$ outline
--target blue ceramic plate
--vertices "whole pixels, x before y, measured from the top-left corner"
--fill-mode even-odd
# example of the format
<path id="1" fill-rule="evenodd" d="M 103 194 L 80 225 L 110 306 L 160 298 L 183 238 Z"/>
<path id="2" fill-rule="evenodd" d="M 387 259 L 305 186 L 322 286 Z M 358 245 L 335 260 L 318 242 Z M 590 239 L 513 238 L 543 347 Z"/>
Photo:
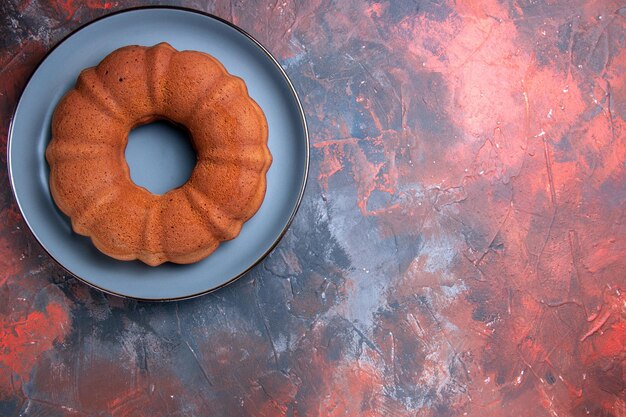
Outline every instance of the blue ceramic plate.
<path id="1" fill-rule="evenodd" d="M 13 190 L 22 213 L 33 234 L 52 257 L 72 274 L 96 288 L 117 295 L 146 300 L 176 300 L 200 295 L 224 286 L 242 275 L 264 258 L 277 244 L 293 219 L 303 194 L 308 170 L 309 150 L 307 130 L 302 108 L 291 83 L 275 59 L 252 37 L 231 24 L 213 16 L 181 8 L 148 7 L 121 12 L 104 17 L 74 32 L 50 52 L 31 77 L 21 97 L 13 118 L 9 134 L 8 163 Z M 263 204 L 255 216 L 247 222 L 236 239 L 224 243 L 208 258 L 192 265 L 178 265 L 167 263 L 157 267 L 150 267 L 138 261 L 128 262 L 117 261 L 100 253 L 87 238 L 72 232 L 69 220 L 56 207 L 50 195 L 48 180 L 49 172 L 43 153 L 50 139 L 51 117 L 58 101 L 74 84 L 81 70 L 95 65 L 113 50 L 126 45 L 152 45 L 166 41 L 179 50 L 195 50 L 207 52 L 221 61 L 229 72 L 244 79 L 250 95 L 265 112 L 269 128 L 269 147 L 274 159 L 267 176 L 267 191 Z M 171 135 L 171 129 L 156 124 L 132 133 L 140 140 L 131 139 L 126 153 L 134 179 L 150 178 L 149 165 L 141 166 L 142 136 L 149 135 L 159 143 L 159 135 Z M 179 172 L 173 172 L 171 181 L 176 182 L 189 173 L 189 167 L 182 164 Z"/>

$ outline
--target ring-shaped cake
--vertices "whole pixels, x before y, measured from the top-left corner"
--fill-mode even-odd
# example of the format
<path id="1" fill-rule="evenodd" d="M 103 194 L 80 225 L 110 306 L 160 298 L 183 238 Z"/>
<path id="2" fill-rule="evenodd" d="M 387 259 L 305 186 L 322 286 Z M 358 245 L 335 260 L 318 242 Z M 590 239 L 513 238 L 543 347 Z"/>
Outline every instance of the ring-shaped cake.
<path id="1" fill-rule="evenodd" d="M 228 73 L 221 63 L 208 54 L 195 51 L 178 51 L 165 42 L 152 47 L 128 46 L 114 51 L 95 67 L 86 69 L 80 74 L 75 87 L 66 94 L 55 109 L 52 121 L 52 139 L 45 152 L 50 168 L 50 190 L 55 203 L 70 219 L 75 232 L 89 237 L 100 251 L 119 260 L 140 260 L 153 267 L 167 261 L 177 263 L 193 263 L 211 254 L 222 241 L 233 239 L 238 235 L 244 222 L 251 218 L 261 206 L 266 190 L 266 174 L 273 160 L 267 146 L 268 130 L 264 112 L 249 95 L 244 81 Z M 129 133 L 133 128 L 159 119 L 167 120 L 187 129 L 197 156 L 197 163 L 188 181 L 180 187 L 158 196 L 132 182 L 124 155 Z"/>

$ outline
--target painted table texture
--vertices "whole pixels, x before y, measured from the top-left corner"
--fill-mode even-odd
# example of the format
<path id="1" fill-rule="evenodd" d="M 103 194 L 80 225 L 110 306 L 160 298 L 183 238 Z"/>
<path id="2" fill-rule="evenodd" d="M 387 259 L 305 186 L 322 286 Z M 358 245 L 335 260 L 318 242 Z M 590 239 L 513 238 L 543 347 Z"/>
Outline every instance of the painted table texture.
<path id="1" fill-rule="evenodd" d="M 281 1 L 177 2 L 221 16 L 250 32 L 280 60 L 302 98 L 311 134 L 311 175 L 303 204 L 291 229 L 273 253 L 241 280 L 215 293 L 185 302 L 154 304 L 123 300 L 91 289 L 63 271 L 38 245 L 21 218 L 10 190 L 3 151 L 0 173 L 0 416 L 558 416 L 625 416 L 626 274 L 626 30 L 626 3 L 612 0 L 428 1 Z M 1 137 L 5 147 L 10 116 L 30 73 L 53 45 L 78 26 L 112 11 L 154 2 L 8 0 L 1 3 Z"/>

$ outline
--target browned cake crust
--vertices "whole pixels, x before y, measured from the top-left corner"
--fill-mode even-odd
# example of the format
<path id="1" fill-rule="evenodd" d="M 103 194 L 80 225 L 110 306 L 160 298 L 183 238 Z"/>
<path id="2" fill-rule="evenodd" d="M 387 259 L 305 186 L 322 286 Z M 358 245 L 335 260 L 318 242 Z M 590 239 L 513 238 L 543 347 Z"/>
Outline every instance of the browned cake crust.
<path id="1" fill-rule="evenodd" d="M 119 260 L 139 260 L 153 266 L 166 262 L 193 263 L 211 254 L 221 241 L 233 239 L 239 234 L 243 223 L 257 212 L 265 196 L 267 171 L 272 160 L 267 144 L 268 128 L 263 111 L 249 96 L 244 81 L 229 74 L 217 60 L 208 54 L 195 51 L 178 51 L 165 42 L 152 47 L 128 46 L 114 51 L 95 67 L 82 71 L 75 87 L 65 95 L 56 108 L 52 121 L 52 139 L 45 153 L 50 167 L 50 186 L 52 197 L 60 209 L 70 217 L 74 232 L 90 237 L 100 251 Z M 130 130 L 134 127 L 157 119 L 165 119 L 187 127 L 197 155 L 197 163 L 187 183 L 162 195 L 156 195 L 132 183 L 124 156 Z"/>

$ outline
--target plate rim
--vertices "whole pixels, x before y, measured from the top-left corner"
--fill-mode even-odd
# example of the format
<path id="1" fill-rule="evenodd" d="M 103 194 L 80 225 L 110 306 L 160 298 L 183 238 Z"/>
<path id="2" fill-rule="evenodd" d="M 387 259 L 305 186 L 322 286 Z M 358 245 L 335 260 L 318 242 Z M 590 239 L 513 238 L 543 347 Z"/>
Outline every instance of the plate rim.
<path id="1" fill-rule="evenodd" d="M 27 78 L 11 112 L 7 136 L 7 165 L 10 188 L 23 220 L 39 245 L 55 263 L 72 276 L 90 287 L 111 295 L 130 300 L 150 302 L 166 302 L 187 300 L 214 292 L 236 281 L 245 275 L 267 257 L 276 247 L 283 238 L 293 221 L 301 205 L 307 185 L 310 166 L 310 138 L 305 113 L 301 101 L 291 80 L 277 59 L 254 37 L 246 31 L 235 24 L 211 13 L 183 6 L 165 5 L 146 5 L 127 8 L 102 15 L 72 30 L 53 45 L 38 62 Z M 298 195 L 289 217 L 280 233 L 268 248 L 253 262 L 243 271 L 220 285 L 195 293 L 178 297 L 164 298 L 145 298 L 119 293 L 95 284 L 71 271 L 52 255 L 30 224 L 25 214 L 16 190 L 12 168 L 11 145 L 13 141 L 13 133 L 15 117 L 24 93 L 30 83 L 32 78 L 41 66 L 56 49 L 71 37 L 92 24 L 116 15 L 143 10 L 173 10 L 197 14 L 220 22 L 241 33 L 267 56 L 287 83 L 292 96 L 297 106 L 303 130 L 306 147 L 303 177 Z"/>

